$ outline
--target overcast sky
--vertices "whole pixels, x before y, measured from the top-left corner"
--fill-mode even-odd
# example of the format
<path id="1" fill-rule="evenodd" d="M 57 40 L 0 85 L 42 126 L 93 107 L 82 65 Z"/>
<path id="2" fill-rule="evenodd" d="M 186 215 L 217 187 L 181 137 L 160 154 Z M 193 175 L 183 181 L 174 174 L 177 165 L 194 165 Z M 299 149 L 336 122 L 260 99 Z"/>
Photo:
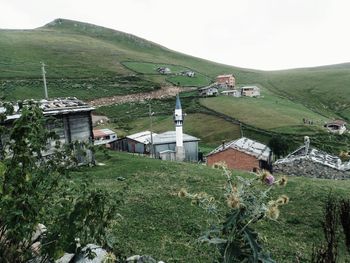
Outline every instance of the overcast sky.
<path id="1" fill-rule="evenodd" d="M 174 50 L 195 56 L 231 65 L 249 68 L 269 70 L 322 65 L 350 62 L 350 0 L 206 0 L 58 0 L 0 0 L 0 28 L 21 29 L 27 29 L 39 27 L 57 18 L 63 18 L 87 22 L 111 28 L 133 34 L 145 38 Z"/>

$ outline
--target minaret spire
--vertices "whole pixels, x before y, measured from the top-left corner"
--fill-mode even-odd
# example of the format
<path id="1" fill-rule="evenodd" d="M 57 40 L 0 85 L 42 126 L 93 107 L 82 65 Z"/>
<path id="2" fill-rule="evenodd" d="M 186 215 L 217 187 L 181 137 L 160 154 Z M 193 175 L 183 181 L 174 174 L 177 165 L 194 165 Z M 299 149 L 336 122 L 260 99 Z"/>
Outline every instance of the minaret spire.
<path id="1" fill-rule="evenodd" d="M 176 100 L 175 110 L 174 115 L 174 119 L 176 134 L 176 160 L 179 161 L 183 161 L 185 158 L 185 153 L 183 145 L 183 115 L 179 95 L 177 95 Z"/>

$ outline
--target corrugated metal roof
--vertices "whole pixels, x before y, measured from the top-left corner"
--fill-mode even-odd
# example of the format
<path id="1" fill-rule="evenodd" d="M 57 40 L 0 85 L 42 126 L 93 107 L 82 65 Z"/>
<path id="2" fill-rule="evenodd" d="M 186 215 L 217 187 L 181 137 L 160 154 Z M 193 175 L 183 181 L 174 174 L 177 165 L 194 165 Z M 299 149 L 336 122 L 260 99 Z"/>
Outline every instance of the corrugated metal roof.
<path id="1" fill-rule="evenodd" d="M 144 144 L 147 144 L 151 142 L 151 132 L 149 131 L 145 131 L 141 132 L 126 136 L 126 138 L 128 138 Z M 153 141 L 157 134 L 153 132 Z"/>
<path id="2" fill-rule="evenodd" d="M 153 137 L 153 144 L 155 145 L 171 143 L 175 143 L 176 141 L 176 132 L 174 131 L 168 131 L 157 135 Z M 198 138 L 187 134 L 183 134 L 183 142 L 197 141 L 201 140 Z"/>
<path id="3" fill-rule="evenodd" d="M 240 88 L 243 90 L 250 90 L 251 89 L 256 90 L 260 90 L 260 88 L 256 86 L 245 86 Z"/>
<path id="4" fill-rule="evenodd" d="M 101 137 L 110 135 L 115 134 L 115 132 L 109 129 L 105 129 L 107 128 L 103 129 L 93 129 L 93 133 L 94 137 Z"/>
<path id="5" fill-rule="evenodd" d="M 208 154 L 208 156 L 222 151 L 228 148 L 232 148 L 240 151 L 253 156 L 260 160 L 269 160 L 271 152 L 270 148 L 267 146 L 263 144 L 253 140 L 243 137 L 242 138 L 235 140 L 225 144 L 224 147 L 221 145 L 214 150 Z"/>
<path id="6" fill-rule="evenodd" d="M 78 112 L 91 111 L 95 109 L 86 103 L 74 97 L 67 98 L 59 98 L 46 100 L 44 99 L 39 101 L 31 100 L 23 100 L 23 107 L 32 103 L 37 103 L 42 110 L 44 115 L 52 115 L 65 114 L 74 112 Z M 21 111 L 17 103 L 13 105 L 14 109 L 14 113 L 7 116 L 7 120 L 16 119 L 20 117 Z M 0 106 L 0 113 L 5 113 L 5 108 Z"/>
<path id="7" fill-rule="evenodd" d="M 282 159 L 277 160 L 275 163 L 276 165 L 279 164 L 288 163 L 301 159 L 307 159 L 313 162 L 319 163 L 332 168 L 339 170 L 349 170 L 350 168 L 350 164 L 348 163 L 342 163 L 341 159 L 339 157 L 331 155 L 327 153 L 314 148 L 309 148 L 308 153 L 307 155 L 305 152 L 305 146 L 302 146 L 295 151 L 290 154 L 286 157 Z"/>
<path id="8" fill-rule="evenodd" d="M 223 75 L 219 75 L 215 78 L 222 78 L 233 77 L 233 75 L 231 74 L 225 74 Z"/>

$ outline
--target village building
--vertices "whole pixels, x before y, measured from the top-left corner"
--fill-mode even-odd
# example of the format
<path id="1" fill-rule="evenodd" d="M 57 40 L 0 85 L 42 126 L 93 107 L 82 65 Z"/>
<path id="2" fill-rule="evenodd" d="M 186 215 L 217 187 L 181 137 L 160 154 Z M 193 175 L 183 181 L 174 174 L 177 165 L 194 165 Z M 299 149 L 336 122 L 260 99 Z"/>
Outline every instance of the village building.
<path id="1" fill-rule="evenodd" d="M 170 131 L 160 134 L 156 135 L 153 139 L 152 145 L 152 149 L 155 157 L 165 160 L 172 160 L 181 162 L 184 161 L 191 161 L 198 162 L 198 142 L 200 139 L 183 133 L 183 127 L 184 115 L 182 111 L 181 103 L 179 95 L 177 95 L 176 100 L 174 115 L 173 115 L 175 127 L 175 131 Z"/>
<path id="2" fill-rule="evenodd" d="M 273 173 L 283 174 L 291 176 L 300 176 L 316 178 L 335 179 L 350 179 L 350 162 L 343 163 L 340 158 L 327 153 L 318 149 L 311 147 L 306 143 L 306 144 L 300 147 L 286 157 L 282 159 L 277 160 L 273 165 Z"/>
<path id="3" fill-rule="evenodd" d="M 146 154 L 150 154 L 151 148 L 151 133 L 153 138 L 157 134 L 150 131 L 145 131 L 141 132 L 129 135 L 124 138 L 118 140 L 117 143 L 116 150 L 125 151 L 133 153 Z"/>
<path id="4" fill-rule="evenodd" d="M 118 140 L 117 135 L 115 132 L 109 129 L 103 128 L 105 129 L 93 129 L 94 140 L 94 144 L 95 146 L 100 145 L 104 145 L 108 148 L 114 149 L 113 144 Z"/>
<path id="5" fill-rule="evenodd" d="M 163 75 L 170 74 L 171 74 L 171 72 L 170 68 L 166 67 L 158 67 L 157 69 L 157 73 L 158 72 L 161 74 L 165 74 Z"/>
<path id="6" fill-rule="evenodd" d="M 233 89 L 231 90 L 225 90 L 220 93 L 224 95 L 226 96 L 241 97 L 241 91 L 237 89 Z"/>
<path id="7" fill-rule="evenodd" d="M 259 97 L 260 95 L 260 88 L 256 86 L 245 86 L 240 88 L 241 92 L 242 97 L 243 96 L 252 97 Z"/>
<path id="8" fill-rule="evenodd" d="M 155 136 L 153 140 L 153 147 L 156 159 L 157 158 L 164 160 L 179 161 L 198 162 L 198 143 L 200 139 L 193 136 L 187 134 L 183 134 L 182 142 L 184 143 L 180 146 L 178 146 L 176 138 L 177 138 L 176 131 L 166 131 L 168 132 L 161 133 Z M 178 148 L 181 147 L 182 149 Z"/>
<path id="9" fill-rule="evenodd" d="M 336 120 L 329 122 L 325 124 L 325 126 L 329 132 L 335 133 L 338 134 L 343 134 L 346 130 L 347 129 L 346 126 L 347 123 L 345 121 L 341 120 Z"/>
<path id="10" fill-rule="evenodd" d="M 54 99 L 35 101 L 43 111 L 43 115 L 48 118 L 47 129 L 54 131 L 58 135 L 58 139 L 62 144 L 75 142 L 76 141 L 91 144 L 93 143 L 93 136 L 91 112 L 95 109 L 86 103 L 75 98 L 65 98 L 61 99 Z M 11 126 L 14 120 L 18 119 L 21 114 L 21 107 L 24 107 L 30 101 L 24 101 L 22 106 L 14 105 L 14 114 L 8 116 L 4 124 L 6 126 Z M 88 162 L 92 162 L 93 160 L 92 152 L 88 148 L 86 157 L 79 156 L 79 162 L 83 163 Z M 48 155 L 53 152 L 56 140 L 48 141 L 48 148 L 44 155 Z M 0 108 L 0 112 L 4 112 L 4 108 Z"/>
<path id="11" fill-rule="evenodd" d="M 182 71 L 180 74 L 184 76 L 191 77 L 195 77 L 195 72 L 190 70 L 184 70 L 186 71 Z"/>
<path id="12" fill-rule="evenodd" d="M 209 86 L 198 89 L 199 95 L 203 97 L 213 96 L 217 96 L 219 94 L 218 90 L 215 85 L 210 85 L 212 86 Z"/>
<path id="13" fill-rule="evenodd" d="M 226 143 L 224 143 L 215 149 L 207 155 L 207 165 L 212 166 L 220 162 L 224 162 L 229 169 L 235 169 L 249 171 L 253 171 L 259 169 L 271 170 L 272 152 L 269 147 L 263 144 L 253 140 L 243 137 L 242 138 Z"/>
<path id="14" fill-rule="evenodd" d="M 229 74 L 225 75 L 220 75 L 216 77 L 216 81 L 218 85 L 222 87 L 226 87 L 233 88 L 235 85 L 235 79 L 233 75 L 232 74 Z"/>
<path id="15" fill-rule="evenodd" d="M 201 139 L 183 133 L 183 123 L 184 115 L 182 112 L 181 104 L 179 96 L 177 96 L 174 114 L 175 131 L 169 131 L 159 134 L 149 131 L 145 131 L 130 135 L 117 141 L 115 150 L 126 151 L 133 153 L 146 154 L 158 159 L 177 161 L 185 161 L 198 162 L 198 142 Z"/>

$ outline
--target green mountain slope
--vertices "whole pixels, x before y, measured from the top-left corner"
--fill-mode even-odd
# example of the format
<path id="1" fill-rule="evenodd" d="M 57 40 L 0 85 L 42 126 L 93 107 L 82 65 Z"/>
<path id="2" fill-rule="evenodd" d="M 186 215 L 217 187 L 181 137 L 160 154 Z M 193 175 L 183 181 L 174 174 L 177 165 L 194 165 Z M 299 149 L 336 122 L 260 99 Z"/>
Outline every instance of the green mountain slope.
<path id="1" fill-rule="evenodd" d="M 267 72 L 240 68 L 216 63 L 176 52 L 159 45 L 133 35 L 95 25 L 63 19 L 57 19 L 43 27 L 31 30 L 0 30 L 0 98 L 7 100 L 30 98 L 39 98 L 43 97 L 40 61 L 46 62 L 46 67 L 49 92 L 50 97 L 75 96 L 85 99 L 151 91 L 163 85 L 170 85 L 179 84 L 185 86 L 189 85 L 202 86 L 214 80 L 216 74 L 231 73 L 235 75 L 238 85 L 257 84 L 277 96 L 281 96 L 288 100 L 301 104 L 311 110 L 327 117 L 339 117 L 350 119 L 349 85 L 350 81 L 350 64 L 344 64 L 320 67 Z M 167 65 L 178 70 L 173 75 L 167 76 L 157 73 L 155 69 L 157 65 Z M 196 72 L 198 79 L 192 79 L 177 75 L 182 69 L 190 69 Z M 254 109 L 249 114 L 254 115 Z M 304 116 L 298 116 L 299 120 Z"/>
<path id="2" fill-rule="evenodd" d="M 5 99 L 15 99 L 29 97 L 37 98 L 42 96 L 40 79 L 41 75 L 41 67 L 40 62 L 44 61 L 47 65 L 46 69 L 49 89 L 52 96 L 62 96 L 69 92 L 69 88 L 65 89 L 66 93 L 60 94 L 60 80 L 65 78 L 70 86 L 76 84 L 74 80 L 78 79 L 78 86 L 71 89 L 71 96 L 75 95 L 85 99 L 136 92 L 137 90 L 129 90 L 113 80 L 117 77 L 135 75 L 136 73 L 121 64 L 125 61 L 140 61 L 167 64 L 173 64 L 193 69 L 200 74 L 211 76 L 224 72 L 249 75 L 254 71 L 240 69 L 222 65 L 178 53 L 156 44 L 129 34 L 89 24 L 69 20 L 57 19 L 43 27 L 32 30 L 0 30 L 0 78 L 1 96 Z M 141 87 L 139 91 L 152 90 L 149 86 L 155 87 L 165 84 L 165 76 L 145 76 L 138 74 L 140 80 L 151 81 L 153 85 L 137 83 L 133 86 Z M 91 89 L 99 88 L 101 83 L 103 87 L 99 91 L 91 94 Z M 24 92 L 23 86 L 30 87 L 30 91 Z M 86 88 L 90 83 L 90 93 Z M 105 79 L 107 84 L 100 80 Z"/>
<path id="3" fill-rule="evenodd" d="M 122 75 L 130 75 L 136 73 L 120 64 L 124 61 L 138 61 L 178 65 L 192 69 L 211 78 L 223 73 L 234 73 L 239 84 L 259 83 L 276 92 L 299 100 L 320 110 L 328 109 L 347 114 L 348 104 L 346 100 L 348 91 L 350 64 L 344 64 L 314 68 L 269 72 L 257 71 L 224 65 L 182 54 L 168 49 L 164 47 L 133 35 L 95 25 L 63 19 L 57 19 L 42 27 L 31 30 L 0 30 L 0 79 L 40 79 L 41 75 L 40 62 L 44 61 L 47 65 L 47 79 L 68 79 L 111 78 Z M 148 77 L 160 84 L 164 83 L 165 77 L 156 78 Z M 10 90 L 1 95 L 11 96 L 14 91 Z M 11 97 L 18 97 L 17 93 Z M 39 85 L 39 82 L 32 85 Z"/>
<path id="4" fill-rule="evenodd" d="M 135 254 L 146 254 L 151 255 L 166 262 L 213 262 L 214 257 L 213 250 L 204 243 L 198 242 L 198 238 L 207 230 L 213 222 L 208 212 L 196 205 L 191 204 L 191 200 L 176 196 L 180 189 L 184 188 L 191 193 L 205 192 L 215 198 L 222 215 L 227 211 L 226 202 L 224 195 L 225 177 L 220 170 L 211 168 L 198 164 L 180 163 L 156 160 L 124 153 L 110 152 L 110 159 L 98 153 L 97 160 L 106 165 L 82 169 L 72 177 L 79 182 L 83 178 L 93 182 L 94 187 L 113 192 L 123 192 L 124 203 L 117 208 L 122 217 L 121 221 L 111 231 L 116 235 L 119 249 L 128 255 Z M 296 257 L 301 262 L 310 262 L 313 246 L 318 245 L 324 240 L 321 222 L 323 211 L 323 202 L 331 191 L 337 197 L 349 198 L 350 180 L 331 180 L 296 177 L 289 177 L 287 187 L 278 187 L 271 192 L 271 198 L 275 199 L 285 193 L 290 199 L 289 204 L 281 208 L 281 214 L 277 221 L 266 220 L 253 226 L 259 229 L 261 241 L 276 261 L 285 263 L 296 262 Z M 251 174 L 234 171 L 233 176 L 253 177 Z M 344 245 L 341 241 L 339 247 L 344 255 Z M 338 262 L 346 262 L 344 258 L 340 258 Z"/>

